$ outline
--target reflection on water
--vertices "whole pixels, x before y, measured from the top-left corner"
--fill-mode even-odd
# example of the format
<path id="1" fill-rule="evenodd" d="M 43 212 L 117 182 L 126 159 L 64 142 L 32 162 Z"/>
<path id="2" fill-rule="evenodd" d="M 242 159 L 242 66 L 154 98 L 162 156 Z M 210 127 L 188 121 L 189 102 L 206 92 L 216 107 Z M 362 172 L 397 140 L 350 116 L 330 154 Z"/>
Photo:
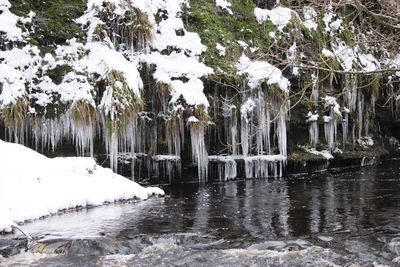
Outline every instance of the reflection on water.
<path id="1" fill-rule="evenodd" d="M 246 265 L 248 260 L 256 265 L 275 264 L 278 253 L 288 253 L 293 256 L 284 264 L 304 266 L 298 258 L 305 257 L 304 261 L 319 265 L 313 257 L 318 254 L 327 256 L 324 260 L 341 265 L 356 262 L 367 265 L 376 262 L 394 266 L 398 263 L 391 261 L 400 253 L 400 219 L 400 167 L 397 161 L 378 167 L 370 167 L 359 171 L 331 174 L 321 174 L 303 178 L 274 180 L 247 180 L 202 186 L 192 185 L 183 185 L 166 188 L 168 197 L 159 199 L 151 199 L 145 202 L 114 205 L 66 214 L 27 224 L 23 227 L 43 243 L 53 239 L 68 240 L 67 249 L 72 250 L 73 245 L 85 247 L 86 255 L 70 252 L 67 256 L 37 260 L 40 266 L 63 262 L 67 265 L 79 261 L 80 265 L 88 264 L 87 259 L 95 257 L 98 265 L 112 265 L 119 261 L 135 265 L 151 265 L 164 264 L 160 261 L 152 260 L 151 256 L 164 255 L 171 265 L 207 265 L 217 263 L 228 266 L 236 261 L 232 255 L 242 254 L 243 259 L 236 258 L 237 265 Z M 0 247 L 16 237 L 8 236 L 0 238 Z M 76 239 L 83 240 L 88 239 L 94 242 L 69 242 Z M 139 264 L 134 254 L 145 260 Z M 96 247 L 96 253 L 90 253 L 91 245 Z M 13 258 L 2 260 L 10 264 Z M 263 256 L 258 252 L 253 250 L 263 250 Z M 289 251 L 299 251 L 295 256 Z"/>

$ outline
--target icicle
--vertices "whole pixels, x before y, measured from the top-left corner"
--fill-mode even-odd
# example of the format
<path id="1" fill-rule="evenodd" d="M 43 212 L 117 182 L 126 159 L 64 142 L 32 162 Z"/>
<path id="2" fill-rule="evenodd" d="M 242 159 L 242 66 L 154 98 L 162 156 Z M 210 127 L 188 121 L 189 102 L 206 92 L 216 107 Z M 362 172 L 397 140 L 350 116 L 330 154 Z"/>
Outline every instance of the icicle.
<path id="1" fill-rule="evenodd" d="M 319 91 L 318 84 L 319 80 L 318 75 L 314 74 L 312 74 L 311 77 L 312 85 L 312 89 L 311 98 L 314 104 L 316 105 L 318 103 L 319 99 Z"/>
<path id="2" fill-rule="evenodd" d="M 237 175 L 237 164 L 235 160 L 232 156 L 209 156 L 209 159 L 210 163 L 212 162 L 216 165 L 217 169 L 217 175 L 220 181 L 227 181 L 233 179 L 235 179 Z"/>
<path id="3" fill-rule="evenodd" d="M 191 137 L 192 157 L 193 162 L 197 164 L 198 168 L 199 182 L 203 183 L 208 181 L 208 154 L 205 143 L 205 130 L 206 126 L 202 125 L 195 117 L 191 116 L 188 121 L 190 128 Z"/>
<path id="4" fill-rule="evenodd" d="M 172 155 L 157 155 L 153 157 L 154 164 L 152 164 L 153 169 L 153 173 L 155 173 L 156 177 L 161 177 L 160 168 L 164 177 L 168 178 L 170 184 L 176 175 L 174 174 L 178 174 L 179 177 L 181 173 L 181 160 L 180 156 Z"/>
<path id="5" fill-rule="evenodd" d="M 264 95 L 260 89 L 258 95 L 257 104 L 255 109 L 256 119 L 257 117 L 258 126 L 256 130 L 256 142 L 257 154 L 270 154 L 271 150 L 270 137 L 270 131 L 271 123 L 270 112 L 269 108 L 267 108 L 265 100 Z"/>
<path id="6" fill-rule="evenodd" d="M 283 173 L 283 166 L 286 161 L 286 157 L 279 155 L 261 155 L 257 156 L 253 156 L 245 157 L 245 172 L 246 178 L 267 178 L 271 176 L 274 177 L 281 177 Z"/>
<path id="7" fill-rule="evenodd" d="M 310 111 L 307 115 L 307 122 L 311 123 L 310 124 L 309 127 L 309 131 L 310 145 L 315 148 L 319 141 L 319 136 L 318 119 L 319 115 L 317 114 L 312 114 Z"/>
<path id="8" fill-rule="evenodd" d="M 331 114 L 331 116 L 324 116 L 324 127 L 325 139 L 328 145 L 328 147 L 329 151 L 333 151 L 335 149 L 335 145 L 336 127 L 336 120 L 334 116 L 334 115 Z"/>
<path id="9" fill-rule="evenodd" d="M 278 116 L 277 128 L 278 142 L 278 146 L 280 154 L 281 155 L 285 157 L 287 156 L 287 141 L 286 122 L 286 111 L 281 110 L 279 115 Z"/>
<path id="10" fill-rule="evenodd" d="M 242 152 L 245 157 L 249 154 L 251 146 L 251 139 L 252 141 L 251 134 L 251 127 L 253 119 L 253 111 L 255 107 L 255 103 L 250 97 L 241 107 L 241 138 Z"/>
<path id="11" fill-rule="evenodd" d="M 230 151 L 233 155 L 237 155 L 238 153 L 239 147 L 239 143 L 237 142 L 238 138 L 238 125 L 236 113 L 236 106 L 230 103 L 230 101 L 228 101 L 223 103 L 223 108 L 224 124 L 226 139 L 228 142 L 229 149 Z"/>
<path id="12" fill-rule="evenodd" d="M 361 139 L 362 135 L 363 122 L 364 104 L 364 95 L 362 92 L 358 92 L 357 110 L 358 114 L 358 138 Z"/>
<path id="13" fill-rule="evenodd" d="M 344 117 L 342 121 L 343 139 L 343 149 L 345 148 L 345 144 L 346 144 L 348 139 L 349 123 L 349 114 L 350 110 L 346 108 L 344 108 Z"/>

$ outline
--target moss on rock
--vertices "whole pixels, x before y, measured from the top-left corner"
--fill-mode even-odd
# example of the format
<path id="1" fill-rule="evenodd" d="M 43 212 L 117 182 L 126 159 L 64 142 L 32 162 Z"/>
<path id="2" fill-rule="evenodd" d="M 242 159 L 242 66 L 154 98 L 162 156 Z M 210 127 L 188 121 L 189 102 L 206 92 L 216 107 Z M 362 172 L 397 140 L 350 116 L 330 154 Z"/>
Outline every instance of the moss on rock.
<path id="1" fill-rule="evenodd" d="M 69 39 L 76 38 L 80 41 L 84 41 L 85 35 L 80 25 L 74 21 L 82 15 L 86 9 L 86 0 L 61 0 L 39 1 L 35 0 L 31 1 L 25 0 L 9 0 L 12 5 L 11 12 L 19 16 L 26 17 L 32 10 L 36 15 L 33 20 L 32 31 L 30 38 L 30 42 L 33 44 L 38 45 L 43 53 L 51 52 L 56 44 L 64 44 Z"/>

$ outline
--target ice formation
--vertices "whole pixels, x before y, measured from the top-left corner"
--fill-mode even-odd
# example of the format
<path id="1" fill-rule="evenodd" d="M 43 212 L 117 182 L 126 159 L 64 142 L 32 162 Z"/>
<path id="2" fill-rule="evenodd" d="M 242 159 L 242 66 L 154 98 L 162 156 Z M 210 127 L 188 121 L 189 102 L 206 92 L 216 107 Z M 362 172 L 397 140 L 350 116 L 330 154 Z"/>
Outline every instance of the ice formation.
<path id="1" fill-rule="evenodd" d="M 333 151 L 336 147 L 336 143 L 338 128 L 337 126 L 339 121 L 342 119 L 342 113 L 341 115 L 340 105 L 337 103 L 336 98 L 330 96 L 326 96 L 321 99 L 324 101 L 324 106 L 329 109 L 329 116 L 324 116 L 324 125 L 325 139 L 328 145 L 328 150 Z"/>
<path id="2" fill-rule="evenodd" d="M 190 127 L 192 154 L 192 158 L 193 162 L 197 164 L 198 168 L 199 182 L 207 182 L 208 178 L 208 155 L 207 148 L 205 142 L 205 130 L 206 126 L 202 125 L 200 121 L 196 117 L 191 116 L 188 120 L 189 127 Z"/>
<path id="3" fill-rule="evenodd" d="M 103 139 L 112 169 L 116 172 L 120 156 L 128 154 L 131 160 L 133 178 L 136 165 L 146 159 L 149 172 L 166 174 L 171 178 L 173 172 L 181 170 L 181 155 L 185 147 L 192 148 L 193 161 L 198 165 L 199 181 L 207 181 L 210 170 L 222 180 L 232 179 L 237 176 L 238 161 L 244 161 L 246 177 L 280 176 L 287 157 L 287 126 L 289 118 L 289 78 L 310 75 L 312 111 L 307 117 L 311 147 L 315 148 L 319 141 L 318 112 L 322 115 L 321 99 L 325 113 L 324 130 L 329 152 L 338 148 L 338 131 L 341 125 L 344 146 L 351 137 L 354 143 L 370 135 L 370 122 L 374 115 L 377 95 L 359 90 L 359 75 L 346 73 L 338 86 L 343 88 L 343 92 L 334 92 L 332 74 L 328 90 L 320 83 L 323 73 L 301 68 L 305 56 L 300 48 L 301 42 L 292 39 L 286 54 L 288 63 L 292 68 L 288 78 L 283 76 L 289 73 L 276 67 L 269 58 L 255 58 L 261 46 L 247 39 L 234 40 L 234 44 L 243 52 L 234 68 L 245 82 L 234 97 L 228 93 L 217 101 L 205 93 L 204 79 L 214 72 L 199 59 L 207 49 L 197 33 L 187 30 L 184 18 L 188 16 L 189 0 L 154 0 L 150 1 L 108 0 L 88 0 L 86 12 L 77 20 L 86 34 L 85 43 L 73 38 L 58 46 L 53 53 L 42 54 L 38 47 L 28 42 L 30 27 L 35 14 L 31 12 L 25 18 L 11 14 L 9 1 L 3 0 L 0 4 L 0 31 L 4 40 L 4 51 L 0 51 L 0 112 L 6 129 L 5 138 L 10 141 L 31 145 L 37 149 L 55 149 L 65 141 L 74 143 L 78 156 L 94 155 L 95 141 Z M 399 68 L 400 56 L 389 60 L 386 54 L 383 61 L 374 57 L 373 50 L 356 45 L 350 46 L 338 37 L 344 30 L 344 21 L 329 8 L 321 15 L 311 8 L 303 8 L 303 19 L 293 10 L 279 5 L 271 10 L 256 8 L 254 14 L 259 24 L 269 21 L 277 28 L 268 35 L 277 42 L 282 34 L 288 36 L 289 23 L 294 32 L 298 22 L 311 32 L 320 27 L 331 39 L 316 52 L 327 60 L 336 60 L 343 71 L 380 71 L 384 65 Z M 210 147 L 206 136 L 212 132 L 223 146 L 222 156 L 208 156 Z M 224 57 L 232 46 L 224 40 L 215 40 L 213 47 L 219 57 Z M 215 0 L 215 9 L 232 14 L 232 0 Z M 50 73 L 64 72 L 58 82 Z M 394 96 L 392 106 L 399 105 L 398 96 Z M 219 125 L 215 125 L 221 116 L 225 121 Z M 185 145 L 184 137 L 189 132 L 190 138 Z"/>
<path id="4" fill-rule="evenodd" d="M 236 161 L 238 158 L 234 156 L 209 156 L 210 167 L 210 171 L 213 177 L 218 177 L 220 181 L 226 181 L 237 178 L 237 165 Z M 214 174 L 213 171 L 213 165 L 217 165 L 214 168 L 216 169 Z"/>
<path id="5" fill-rule="evenodd" d="M 319 140 L 319 133 L 318 120 L 319 116 L 318 114 L 314 114 L 311 112 L 310 111 L 307 115 L 307 121 L 310 125 L 309 126 L 309 130 L 310 144 L 313 148 L 314 147 L 318 144 Z"/>
<path id="6" fill-rule="evenodd" d="M 26 143 L 32 139 L 37 149 L 42 148 L 54 149 L 65 139 L 75 142 L 78 155 L 93 155 L 93 147 L 94 139 L 99 136 L 103 138 L 112 169 L 117 170 L 119 153 L 130 152 L 133 156 L 138 153 L 147 153 L 143 138 L 145 130 L 140 122 L 147 119 L 142 117 L 143 95 L 143 81 L 139 73 L 140 63 L 148 64 L 153 79 L 167 91 L 162 111 L 168 116 L 164 124 L 166 134 L 169 138 L 168 153 L 180 155 L 183 144 L 183 116 L 182 111 L 189 107 L 207 109 L 209 103 L 203 92 L 203 84 L 200 78 L 211 74 L 213 70 L 199 61 L 199 56 L 206 49 L 197 33 L 190 32 L 185 29 L 182 19 L 182 8 L 188 5 L 187 1 L 137 1 L 133 2 L 122 0 L 105 1 L 89 0 L 84 15 L 77 20 L 87 33 L 87 43 L 80 43 L 74 39 L 68 40 L 65 45 L 58 45 L 54 54 L 39 55 L 38 47 L 28 45 L 0 52 L 0 82 L 2 86 L 0 97 L 0 109 L 17 106 L 24 112 L 29 109 L 28 117 L 24 114 L 11 125 L 7 125 L 7 139 L 20 143 Z M 34 14 L 27 18 L 21 18 L 14 15 L 9 11 L 11 4 L 7 1 L 1 4 L 0 20 L 8 23 L 1 23 L 1 31 L 6 33 L 9 42 L 22 41 L 25 35 L 17 23 L 27 23 Z M 64 66 L 70 66 L 72 71 L 66 74 L 60 84 L 56 84 L 46 73 Z M 102 95 L 93 87 L 94 82 L 105 84 Z M 141 20 L 145 25 L 132 25 L 134 18 L 131 16 L 143 16 Z M 165 13 L 161 20 L 156 22 L 155 16 L 161 11 Z M 32 107 L 27 101 L 26 91 L 31 92 Z M 57 113 L 59 109 L 68 111 L 49 116 L 50 111 Z M 46 74 L 39 76 L 39 68 Z M 100 97 L 99 103 L 96 107 L 95 99 Z"/>

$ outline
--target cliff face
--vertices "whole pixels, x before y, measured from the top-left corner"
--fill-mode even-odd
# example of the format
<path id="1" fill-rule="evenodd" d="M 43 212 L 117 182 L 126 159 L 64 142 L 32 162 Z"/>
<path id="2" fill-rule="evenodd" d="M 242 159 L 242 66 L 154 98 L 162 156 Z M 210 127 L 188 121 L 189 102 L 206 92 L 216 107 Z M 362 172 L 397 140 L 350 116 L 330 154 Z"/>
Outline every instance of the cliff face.
<path id="1" fill-rule="evenodd" d="M 255 177 L 282 176 L 288 161 L 301 162 L 307 159 L 324 159 L 375 156 L 383 151 L 382 147 L 396 151 L 398 144 L 397 110 L 400 61 L 397 46 L 399 39 L 399 6 L 389 1 L 366 1 L 346 3 L 339 1 L 297 3 L 292 1 L 204 0 L 167 0 L 49 1 L 39 5 L 28 1 L 14 1 L 0 0 L 0 126 L 5 130 L 2 138 L 40 149 L 65 153 L 74 145 L 77 155 L 88 156 L 107 154 L 110 166 L 124 172 L 128 163 L 133 176 L 157 177 L 171 182 L 180 180 L 182 171 L 196 165 L 199 181 L 206 182 L 209 178 L 227 180 L 238 176 Z"/>

